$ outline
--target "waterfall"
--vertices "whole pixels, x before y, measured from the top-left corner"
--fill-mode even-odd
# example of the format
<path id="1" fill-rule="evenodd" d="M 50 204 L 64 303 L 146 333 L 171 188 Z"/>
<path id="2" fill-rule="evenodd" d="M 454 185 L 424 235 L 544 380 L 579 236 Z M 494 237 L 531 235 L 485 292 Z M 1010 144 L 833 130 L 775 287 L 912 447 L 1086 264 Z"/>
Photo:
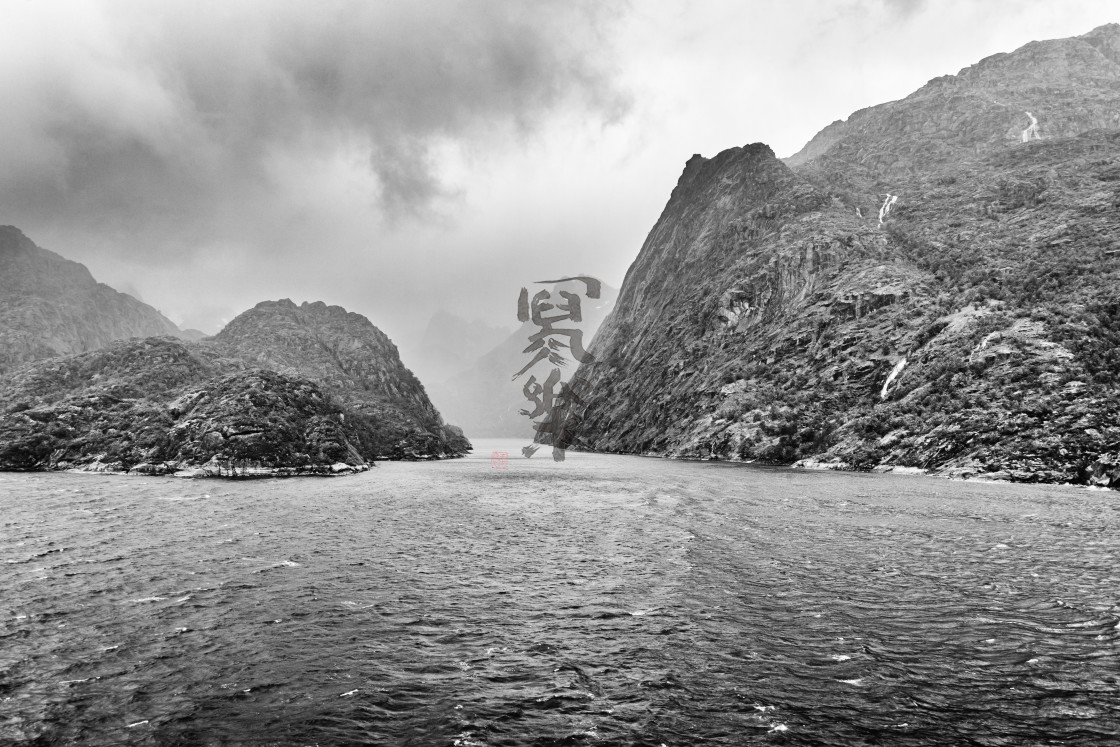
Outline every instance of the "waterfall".
<path id="1" fill-rule="evenodd" d="M 1042 140 L 1041 136 L 1038 131 L 1038 121 L 1036 117 L 1029 112 L 1025 112 L 1030 121 L 1030 123 L 1028 127 L 1021 132 L 1021 141 L 1024 143 L 1034 140 Z"/>
<path id="2" fill-rule="evenodd" d="M 884 220 L 888 215 L 892 207 L 897 201 L 899 195 L 890 195 L 889 193 L 885 195 L 885 199 L 879 211 L 879 226 L 882 226 Z"/>
<path id="3" fill-rule="evenodd" d="M 898 361 L 888 376 L 882 388 L 880 397 L 882 399 L 886 399 L 889 387 L 901 372 L 907 363 L 907 359 L 905 357 Z"/>

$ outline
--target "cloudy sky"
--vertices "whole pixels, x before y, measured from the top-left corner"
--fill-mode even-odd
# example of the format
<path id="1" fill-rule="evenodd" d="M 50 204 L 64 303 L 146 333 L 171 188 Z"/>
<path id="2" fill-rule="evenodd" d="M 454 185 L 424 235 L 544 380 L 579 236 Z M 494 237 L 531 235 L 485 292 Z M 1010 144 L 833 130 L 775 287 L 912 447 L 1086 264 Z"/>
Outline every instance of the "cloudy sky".
<path id="1" fill-rule="evenodd" d="M 763 140 L 781 156 L 793 154 L 821 127 L 860 108 L 905 96 L 928 80 L 1036 39 L 1077 35 L 1120 17 L 1115 0 L 544 0 L 95 1 L 0 0 L 0 223 L 17 225 L 40 245 L 87 264 L 97 278 L 154 304 L 177 323 L 213 332 L 227 319 L 263 299 L 323 300 L 365 314 L 405 347 L 438 308 L 513 328 L 520 285 L 564 274 L 594 274 L 617 287 L 690 156 Z"/>

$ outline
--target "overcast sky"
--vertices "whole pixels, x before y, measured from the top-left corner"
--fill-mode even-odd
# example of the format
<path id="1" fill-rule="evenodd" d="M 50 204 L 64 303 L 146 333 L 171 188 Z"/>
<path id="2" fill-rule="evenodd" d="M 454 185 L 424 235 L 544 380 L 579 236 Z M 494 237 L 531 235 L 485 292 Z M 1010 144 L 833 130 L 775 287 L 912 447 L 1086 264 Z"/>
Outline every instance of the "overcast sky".
<path id="1" fill-rule="evenodd" d="M 1072 36 L 1120 19 L 1116 0 L 735 0 L 657 1 L 389 0 L 290 2 L 279 0 L 46 2 L 42 0 L 0 0 L 0 223 L 17 225 L 40 245 L 87 265 L 98 279 L 152 303 L 178 324 L 211 332 L 241 311 L 264 299 L 323 300 L 364 314 L 399 342 L 417 333 L 438 308 L 515 328 L 518 289 L 531 281 L 569 274 L 593 274 L 618 287 L 689 157 L 762 140 L 783 157 L 796 152 L 817 130 L 859 108 L 903 97 L 927 81 L 1036 39 Z"/>

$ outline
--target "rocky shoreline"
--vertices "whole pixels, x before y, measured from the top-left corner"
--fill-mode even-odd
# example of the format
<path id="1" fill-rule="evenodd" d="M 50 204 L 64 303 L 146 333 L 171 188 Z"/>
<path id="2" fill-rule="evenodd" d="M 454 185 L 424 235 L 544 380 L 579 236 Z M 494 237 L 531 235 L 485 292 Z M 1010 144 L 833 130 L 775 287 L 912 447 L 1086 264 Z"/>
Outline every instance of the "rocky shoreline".
<path id="1" fill-rule="evenodd" d="M 897 465 L 881 464 L 868 470 L 873 473 L 939 477 L 954 480 L 970 480 L 1026 484 L 1050 484 L 1103 489 L 1120 490 L 1120 461 L 1115 457 L 1103 457 L 1090 465 L 1084 481 L 1066 482 L 1044 479 L 1048 475 L 1039 475 L 1030 472 L 1009 470 L 987 471 L 980 466 L 953 466 L 930 469 Z M 802 459 L 789 466 L 800 469 L 834 471 L 868 471 L 855 469 L 845 462 Z"/>
<path id="2" fill-rule="evenodd" d="M 868 469 L 855 467 L 843 461 L 806 458 L 790 463 L 780 463 L 734 456 L 728 457 L 716 455 L 702 456 L 648 452 L 634 455 L 624 451 L 599 451 L 583 449 L 572 449 L 592 453 L 602 453 L 639 456 L 647 458 L 702 462 L 723 462 L 734 464 L 784 467 L 814 471 L 864 472 L 913 476 L 924 476 L 963 481 L 971 480 L 1015 484 L 1050 484 L 1091 489 L 1120 491 L 1120 457 L 1103 457 L 1093 464 L 1084 481 L 1066 481 L 1043 479 L 1047 476 L 1024 472 L 1000 471 L 986 471 L 981 468 L 954 467 L 929 469 L 911 466 L 880 464 Z"/>
<path id="3" fill-rule="evenodd" d="M 53 471 L 62 471 L 79 474 L 101 474 L 129 476 L 168 476 L 182 478 L 262 479 L 312 476 L 323 477 L 333 477 L 357 474 L 371 470 L 372 465 L 367 463 L 351 464 L 340 462 L 329 465 L 288 465 L 266 466 L 256 463 L 239 462 L 214 458 L 205 463 L 193 464 L 180 462 L 142 463 L 126 469 L 121 462 L 103 462 L 99 460 L 77 467 L 72 467 L 64 462 L 57 465 Z"/>

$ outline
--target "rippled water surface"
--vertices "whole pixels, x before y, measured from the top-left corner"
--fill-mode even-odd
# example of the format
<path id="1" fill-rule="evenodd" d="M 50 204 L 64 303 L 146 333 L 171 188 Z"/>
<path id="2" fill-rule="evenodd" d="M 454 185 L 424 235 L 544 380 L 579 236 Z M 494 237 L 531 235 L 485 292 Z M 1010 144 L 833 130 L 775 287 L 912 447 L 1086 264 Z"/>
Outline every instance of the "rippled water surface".
<path id="1" fill-rule="evenodd" d="M 804 472 L 573 453 L 565 463 L 511 457 L 508 470 L 491 469 L 490 450 L 519 448 L 482 442 L 471 458 L 439 463 L 385 463 L 357 477 L 229 482 L 59 474 L 0 474 L 0 744 L 299 745 L 688 745 L 693 744 L 972 745 L 1117 744 L 1120 738 L 1120 494 L 1070 488 L 963 483 L 911 477 Z"/>

